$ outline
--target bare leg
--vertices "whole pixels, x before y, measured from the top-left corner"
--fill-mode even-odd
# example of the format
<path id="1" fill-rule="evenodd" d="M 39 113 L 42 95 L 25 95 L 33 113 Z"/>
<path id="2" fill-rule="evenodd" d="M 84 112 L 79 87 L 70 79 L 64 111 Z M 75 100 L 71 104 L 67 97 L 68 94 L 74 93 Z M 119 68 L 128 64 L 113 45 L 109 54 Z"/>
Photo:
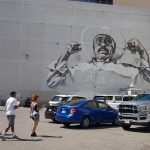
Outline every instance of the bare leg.
<path id="1" fill-rule="evenodd" d="M 9 126 L 5 129 L 5 133 L 7 133 L 11 127 L 11 125 L 7 125 Z"/>
<path id="2" fill-rule="evenodd" d="M 14 132 L 14 123 L 11 127 L 11 130 L 13 134 Z"/>
<path id="3" fill-rule="evenodd" d="M 32 130 L 32 134 L 34 134 L 38 125 L 38 122 L 40 121 L 34 121 L 33 127 Z"/>

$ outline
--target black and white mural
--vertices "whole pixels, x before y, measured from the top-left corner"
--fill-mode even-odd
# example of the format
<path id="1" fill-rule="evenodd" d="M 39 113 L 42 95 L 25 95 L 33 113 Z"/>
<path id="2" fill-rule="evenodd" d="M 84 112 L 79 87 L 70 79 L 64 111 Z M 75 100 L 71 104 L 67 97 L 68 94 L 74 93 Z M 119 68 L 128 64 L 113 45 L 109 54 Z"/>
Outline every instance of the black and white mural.
<path id="1" fill-rule="evenodd" d="M 49 88 L 54 89 L 61 91 L 78 92 L 81 90 L 92 91 L 98 93 L 119 93 L 127 89 L 131 84 L 137 87 L 142 88 L 150 85 L 150 66 L 149 57 L 148 53 L 143 44 L 139 41 L 138 37 L 131 37 L 130 39 L 126 40 L 124 36 L 120 34 L 115 40 L 116 35 L 113 38 L 113 34 L 105 33 L 97 33 L 89 43 L 88 40 L 88 36 L 81 39 L 81 42 L 71 41 L 66 47 L 63 53 L 59 56 L 57 60 L 53 62 L 48 65 L 49 73 L 47 77 L 47 84 Z M 87 55 L 90 57 L 87 57 L 81 61 L 79 61 L 80 59 L 73 63 L 71 63 L 71 58 L 76 57 L 82 57 L 86 56 Z"/>
<path id="2" fill-rule="evenodd" d="M 0 0 L 0 71 L 0 99 L 6 99 L 11 91 L 14 90 L 18 91 L 23 99 L 25 99 L 34 93 L 39 93 L 41 99 L 47 100 L 53 95 L 61 93 L 78 94 L 88 97 L 92 97 L 96 94 L 124 94 L 127 88 L 132 84 L 146 92 L 150 92 L 150 64 L 149 60 L 150 48 L 150 29 L 150 11 L 146 9 L 124 7 L 118 6 L 99 5 L 92 3 L 81 3 L 77 1 L 59 0 Z"/>

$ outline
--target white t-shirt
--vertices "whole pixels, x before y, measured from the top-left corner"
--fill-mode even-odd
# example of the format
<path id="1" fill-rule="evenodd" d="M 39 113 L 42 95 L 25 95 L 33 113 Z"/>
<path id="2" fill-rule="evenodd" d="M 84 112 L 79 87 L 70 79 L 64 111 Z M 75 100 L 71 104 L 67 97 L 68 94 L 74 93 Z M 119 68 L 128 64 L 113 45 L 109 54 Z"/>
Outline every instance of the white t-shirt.
<path id="1" fill-rule="evenodd" d="M 13 108 L 17 105 L 17 101 L 14 97 L 10 97 L 6 102 L 6 115 L 15 115 L 15 108 Z"/>

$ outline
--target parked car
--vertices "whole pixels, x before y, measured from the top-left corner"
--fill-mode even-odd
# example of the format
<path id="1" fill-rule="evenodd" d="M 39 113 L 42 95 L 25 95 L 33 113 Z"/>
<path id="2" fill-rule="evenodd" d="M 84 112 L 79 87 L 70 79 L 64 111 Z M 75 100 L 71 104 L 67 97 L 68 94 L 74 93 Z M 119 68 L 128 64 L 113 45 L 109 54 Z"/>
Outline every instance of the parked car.
<path id="1" fill-rule="evenodd" d="M 55 117 L 57 110 L 57 108 L 61 105 L 63 105 L 67 102 L 73 100 L 71 101 L 84 99 L 86 98 L 81 96 L 75 95 L 57 95 L 53 97 L 51 101 L 49 101 L 49 107 L 48 105 L 45 111 L 45 118 L 47 119 L 51 119 L 55 122 L 56 122 Z"/>
<path id="2" fill-rule="evenodd" d="M 101 123 L 111 123 L 115 125 L 119 124 L 118 119 L 118 115 L 117 111 L 110 107 L 110 106 L 103 102 L 94 100 L 90 100 L 86 99 L 87 100 L 81 100 L 71 101 L 62 106 L 59 107 L 57 111 L 56 118 L 55 118 L 57 121 L 62 122 L 64 126 L 68 126 L 71 124 L 80 124 L 83 128 L 87 128 L 91 125 Z"/>
<path id="3" fill-rule="evenodd" d="M 107 103 L 107 104 L 112 102 L 121 101 L 122 99 L 122 95 L 96 95 L 96 97 L 95 95 L 93 99 L 96 100 L 101 101 Z"/>
<path id="4" fill-rule="evenodd" d="M 123 102 L 123 103 L 119 105 L 119 118 L 121 125 L 124 130 L 128 130 L 131 126 L 132 125 L 137 125 L 146 126 L 150 127 L 150 94 L 146 93 L 142 93 L 144 94 L 139 94 L 135 97 L 133 101 L 131 101 Z"/>
<path id="5" fill-rule="evenodd" d="M 27 97 L 24 104 L 24 107 L 30 107 L 31 105 L 31 101 L 32 103 L 31 97 Z"/>

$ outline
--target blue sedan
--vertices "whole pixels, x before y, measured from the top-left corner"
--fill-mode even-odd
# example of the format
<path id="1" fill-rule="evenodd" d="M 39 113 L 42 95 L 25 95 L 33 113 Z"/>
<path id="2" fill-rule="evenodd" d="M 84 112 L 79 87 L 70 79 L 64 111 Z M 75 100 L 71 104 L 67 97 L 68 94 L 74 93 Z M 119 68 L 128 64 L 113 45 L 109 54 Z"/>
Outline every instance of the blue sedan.
<path id="1" fill-rule="evenodd" d="M 102 123 L 113 123 L 114 125 L 118 125 L 118 115 L 117 111 L 112 108 L 108 105 L 100 101 L 85 99 L 87 100 L 81 100 L 71 101 L 64 105 L 58 108 L 57 112 L 56 117 L 55 119 L 59 122 L 61 122 L 65 125 L 63 126 L 68 126 L 71 124 L 80 124 L 82 127 L 87 128 L 91 125 Z"/>

